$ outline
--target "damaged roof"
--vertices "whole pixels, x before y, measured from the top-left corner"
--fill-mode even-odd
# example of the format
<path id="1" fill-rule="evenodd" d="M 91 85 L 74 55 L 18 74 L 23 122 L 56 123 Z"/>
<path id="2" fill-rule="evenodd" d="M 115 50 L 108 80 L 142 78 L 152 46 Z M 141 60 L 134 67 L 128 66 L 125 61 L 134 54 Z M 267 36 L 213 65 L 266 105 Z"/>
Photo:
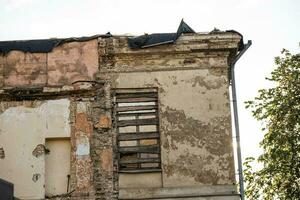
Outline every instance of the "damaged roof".
<path id="1" fill-rule="evenodd" d="M 13 50 L 17 50 L 25 52 L 36 53 L 47 53 L 52 51 L 56 47 L 66 43 L 73 42 L 82 42 L 91 40 L 99 38 L 103 38 L 114 37 L 109 33 L 102 35 L 97 35 L 86 37 L 58 38 L 49 39 L 31 40 L 7 41 L 0 41 L 0 54 L 4 55 L 8 53 Z M 152 47 L 165 44 L 171 44 L 175 42 L 179 38 L 181 34 L 186 33 L 197 33 L 182 20 L 178 28 L 176 33 L 163 33 L 145 34 L 140 36 L 134 37 L 128 37 L 128 44 L 131 49 L 140 49 Z M 242 39 L 239 45 L 239 50 L 243 49 L 243 36 L 239 32 L 232 30 L 225 32 L 231 32 L 236 33 L 240 35 Z M 222 32 L 217 29 L 215 29 L 208 34 L 214 34 Z"/>
<path id="2" fill-rule="evenodd" d="M 83 37 L 75 38 L 77 37 L 69 38 L 63 38 L 59 39 L 57 38 L 51 39 L 31 40 L 8 41 L 6 41 L 0 42 L 0 54 L 6 54 L 13 50 L 17 50 L 25 52 L 36 53 L 44 53 L 51 52 L 53 48 L 68 42 L 82 42 L 87 41 L 101 37 L 109 37 L 113 36 L 109 33 L 108 33 L 104 35 L 96 35 L 88 37 Z"/>
<path id="3" fill-rule="evenodd" d="M 174 43 L 179 37 L 182 33 L 195 33 L 195 31 L 191 28 L 182 20 L 178 28 L 176 33 L 165 33 L 149 34 L 151 35 L 146 34 L 141 36 L 130 38 L 128 38 L 128 43 L 130 48 L 134 49 L 145 48 L 151 47 L 159 45 L 166 44 Z"/>

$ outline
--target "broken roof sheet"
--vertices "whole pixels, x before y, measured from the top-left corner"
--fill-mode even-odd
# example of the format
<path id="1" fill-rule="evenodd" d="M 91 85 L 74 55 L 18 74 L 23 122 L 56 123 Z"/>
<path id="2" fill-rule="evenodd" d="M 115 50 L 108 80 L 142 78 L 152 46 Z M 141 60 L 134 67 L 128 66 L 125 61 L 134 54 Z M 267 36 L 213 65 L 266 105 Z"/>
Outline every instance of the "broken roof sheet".
<path id="1" fill-rule="evenodd" d="M 182 20 L 180 24 L 176 33 L 165 33 L 149 34 L 151 35 L 146 34 L 141 36 L 130 38 L 128 38 L 128 43 L 130 48 L 135 49 L 145 48 L 166 44 L 174 43 L 182 33 L 195 33 L 195 31 L 191 28 Z"/>

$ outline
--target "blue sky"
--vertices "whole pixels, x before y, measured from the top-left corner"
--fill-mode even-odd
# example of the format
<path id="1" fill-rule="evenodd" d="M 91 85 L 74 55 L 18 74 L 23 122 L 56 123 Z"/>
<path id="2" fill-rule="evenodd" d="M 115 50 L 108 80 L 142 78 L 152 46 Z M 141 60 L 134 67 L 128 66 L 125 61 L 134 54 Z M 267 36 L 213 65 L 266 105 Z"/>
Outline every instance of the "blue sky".
<path id="1" fill-rule="evenodd" d="M 260 124 L 253 119 L 249 111 L 244 108 L 243 102 L 254 98 L 258 89 L 271 86 L 264 78 L 271 72 L 274 66 L 273 61 L 275 56 L 279 55 L 282 48 L 288 49 L 294 52 L 299 52 L 300 32 L 300 0 L 229 0 L 225 1 L 209 0 L 166 0 L 162 1 L 156 0 L 67 0 L 0 0 L 0 40 L 34 39 L 41 38 L 83 36 L 105 33 L 109 31 L 113 34 L 133 34 L 137 35 L 145 33 L 164 32 L 175 32 L 182 17 L 196 32 L 203 32 L 210 31 L 215 27 L 222 30 L 234 29 L 243 34 L 246 42 L 250 38 L 254 43 L 236 65 L 236 76 L 242 148 L 243 157 L 258 155 L 260 151 L 258 147 L 259 140 L 263 137 L 260 131 Z"/>

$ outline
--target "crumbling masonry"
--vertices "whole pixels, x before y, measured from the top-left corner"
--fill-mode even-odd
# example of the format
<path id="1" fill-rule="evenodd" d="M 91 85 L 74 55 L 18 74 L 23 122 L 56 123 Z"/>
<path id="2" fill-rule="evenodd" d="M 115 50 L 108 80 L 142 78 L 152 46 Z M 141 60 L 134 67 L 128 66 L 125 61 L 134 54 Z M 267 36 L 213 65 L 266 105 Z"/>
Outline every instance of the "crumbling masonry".
<path id="1" fill-rule="evenodd" d="M 231 120 L 229 94 L 229 66 L 242 47 L 242 37 L 239 33 L 214 31 L 210 33 L 184 33 L 174 43 L 159 45 L 146 48 L 133 49 L 128 46 L 128 36 L 99 35 L 82 40 L 70 39 L 54 45 L 52 49 L 45 52 L 37 49 L 34 53 L 32 49 L 22 50 L 10 49 L 0 55 L 0 178 L 14 183 L 14 196 L 21 199 L 36 199 L 68 197 L 72 199 L 201 199 L 240 199 L 236 187 L 231 128 Z M 24 46 L 32 44 L 28 41 L 22 41 Z M 2 47 L 13 42 L 2 43 Z"/>

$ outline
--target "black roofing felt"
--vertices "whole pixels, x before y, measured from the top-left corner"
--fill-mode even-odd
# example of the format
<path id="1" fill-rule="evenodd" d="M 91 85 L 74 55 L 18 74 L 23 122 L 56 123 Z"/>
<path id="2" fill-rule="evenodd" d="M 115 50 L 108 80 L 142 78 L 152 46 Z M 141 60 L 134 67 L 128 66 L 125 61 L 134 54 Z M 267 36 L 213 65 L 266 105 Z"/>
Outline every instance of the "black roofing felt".
<path id="1" fill-rule="evenodd" d="M 6 54 L 13 50 L 17 50 L 25 52 L 36 53 L 46 53 L 52 51 L 53 48 L 68 42 L 76 42 L 74 41 L 81 42 L 87 41 L 101 37 L 109 37 L 113 36 L 109 33 L 108 33 L 104 35 L 96 35 L 88 37 L 72 38 L 52 39 L 32 40 L 9 41 L 6 41 L 0 42 L 0 54 Z"/>
<path id="2" fill-rule="evenodd" d="M 174 43 L 182 33 L 195 33 L 195 31 L 191 28 L 182 20 L 180 24 L 176 33 L 165 33 L 149 34 L 151 35 L 146 34 L 141 36 L 130 38 L 128 38 L 128 43 L 130 48 L 135 49 L 146 48 L 164 44 L 167 44 Z"/>

